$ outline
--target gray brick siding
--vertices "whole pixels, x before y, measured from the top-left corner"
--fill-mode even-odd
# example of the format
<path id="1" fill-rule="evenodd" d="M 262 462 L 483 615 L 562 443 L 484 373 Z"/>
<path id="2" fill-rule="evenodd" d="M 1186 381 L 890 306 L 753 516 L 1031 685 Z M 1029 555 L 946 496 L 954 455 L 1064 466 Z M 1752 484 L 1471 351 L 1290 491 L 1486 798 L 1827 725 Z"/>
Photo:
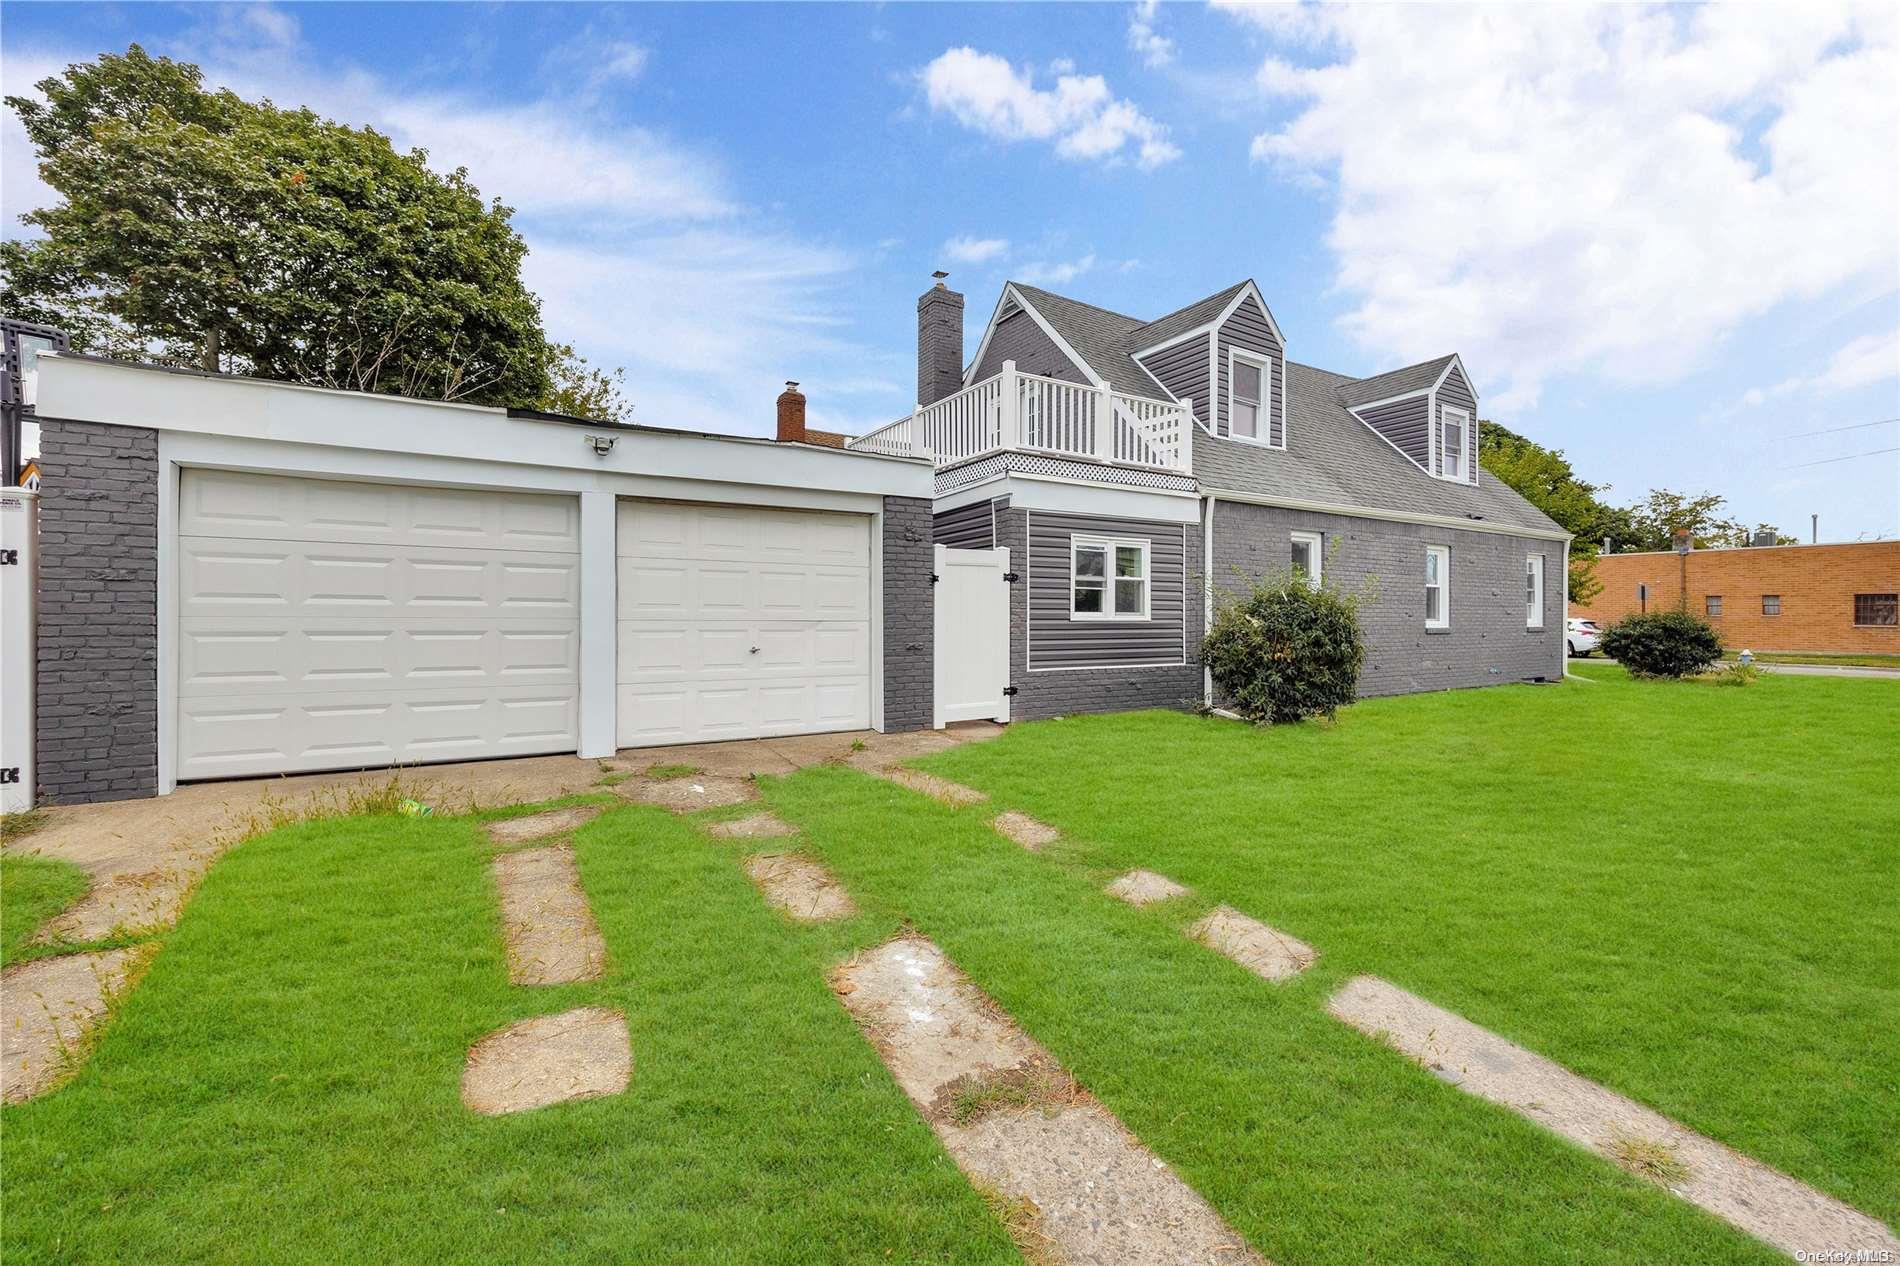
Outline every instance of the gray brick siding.
<path id="1" fill-rule="evenodd" d="M 884 697 L 884 724 L 887 732 L 929 729 L 934 721 L 934 615 L 932 502 L 923 498 L 885 497 L 883 503 L 882 569 Z"/>
<path id="2" fill-rule="evenodd" d="M 919 297 L 918 308 L 917 400 L 920 405 L 929 405 L 956 393 L 962 387 L 964 296 L 939 284 Z"/>
<path id="3" fill-rule="evenodd" d="M 50 803 L 76 803 L 150 796 L 157 794 L 157 569 L 158 432 L 148 428 L 41 419 L 40 609 L 38 615 L 36 753 L 39 794 Z"/>
<path id="4" fill-rule="evenodd" d="M 1189 526 L 1186 566 L 1191 597 L 1187 604 L 1189 664 L 1146 668 L 1072 668 L 1030 672 L 1026 662 L 1029 595 L 1027 582 L 1020 580 L 1010 587 L 1011 684 L 1019 691 L 1011 701 L 1012 720 L 1028 720 L 1083 713 L 1124 711 L 1147 708 L 1180 708 L 1193 706 L 1201 698 L 1202 674 L 1198 652 L 1202 631 L 1202 606 L 1198 581 L 1201 574 L 1201 534 L 1198 526 Z M 1027 554 L 1027 511 L 998 509 L 996 545 L 1011 549 L 1011 568 L 1022 575 Z"/>
<path id="5" fill-rule="evenodd" d="M 1324 574 L 1327 582 L 1349 593 L 1365 592 L 1359 619 L 1368 644 L 1359 693 L 1369 696 L 1560 678 L 1563 670 L 1563 543 L 1220 501 L 1215 510 L 1213 582 L 1218 590 L 1234 590 L 1263 574 L 1290 567 L 1290 533 L 1296 529 L 1324 533 Z M 1450 629 L 1440 632 L 1424 628 L 1424 549 L 1429 543 L 1449 546 L 1451 562 Z M 1526 628 L 1524 561 L 1532 553 L 1545 555 L 1544 628 Z"/>

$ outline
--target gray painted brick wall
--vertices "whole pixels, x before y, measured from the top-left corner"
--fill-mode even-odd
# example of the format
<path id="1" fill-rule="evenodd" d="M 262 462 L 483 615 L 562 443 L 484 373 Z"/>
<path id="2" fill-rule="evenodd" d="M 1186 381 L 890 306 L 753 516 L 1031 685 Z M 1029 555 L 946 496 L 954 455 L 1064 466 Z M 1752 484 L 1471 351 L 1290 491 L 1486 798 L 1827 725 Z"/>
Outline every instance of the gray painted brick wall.
<path id="1" fill-rule="evenodd" d="M 1349 593 L 1366 592 L 1359 615 L 1368 646 L 1359 692 L 1367 696 L 1560 678 L 1563 671 L 1563 543 L 1220 501 L 1215 509 L 1213 582 L 1218 590 L 1233 590 L 1265 573 L 1289 568 L 1291 530 L 1323 532 L 1326 581 Z M 1451 556 L 1450 629 L 1442 632 L 1424 629 L 1423 551 L 1428 544 L 1447 545 Z M 1545 554 L 1544 627 L 1526 628 L 1524 560 L 1531 553 Z"/>
<path id="2" fill-rule="evenodd" d="M 888 733 L 931 728 L 934 718 L 934 614 L 932 502 L 923 498 L 885 497 L 883 503 L 883 602 L 884 724 Z"/>
<path id="3" fill-rule="evenodd" d="M 1198 652 L 1202 635 L 1201 568 L 1201 533 L 1196 526 L 1188 531 L 1187 571 L 1191 598 L 1186 607 L 1191 664 L 1148 668 L 1076 668 L 1029 672 L 1026 660 L 1029 599 L 1028 586 L 1022 579 L 1011 585 L 1010 609 L 1011 683 L 1018 691 L 1010 703 L 1012 720 L 1029 720 L 1073 714 L 1193 706 L 1201 699 L 1202 675 Z M 998 509 L 996 545 L 1010 549 L 1011 567 L 1021 575 L 1027 554 L 1027 511 Z"/>
<path id="4" fill-rule="evenodd" d="M 38 792 L 49 803 L 77 803 L 149 796 L 157 794 L 157 556 L 158 432 L 148 428 L 41 419 L 40 609 L 38 614 L 36 751 Z"/>

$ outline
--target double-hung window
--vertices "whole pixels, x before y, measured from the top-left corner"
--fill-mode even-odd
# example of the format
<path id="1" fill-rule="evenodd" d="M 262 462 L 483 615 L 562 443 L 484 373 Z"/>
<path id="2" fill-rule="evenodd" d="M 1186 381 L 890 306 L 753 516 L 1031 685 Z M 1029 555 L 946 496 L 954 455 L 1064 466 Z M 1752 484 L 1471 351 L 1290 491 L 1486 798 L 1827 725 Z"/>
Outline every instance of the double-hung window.
<path id="1" fill-rule="evenodd" d="M 1469 413 L 1447 406 L 1441 409 L 1441 468 L 1444 479 L 1464 481 L 1466 477 L 1466 464 L 1468 452 Z"/>
<path id="2" fill-rule="evenodd" d="M 1539 629 L 1544 627 L 1544 575 L 1545 559 L 1543 555 L 1528 555 L 1526 562 L 1526 604 L 1527 628 Z"/>
<path id="3" fill-rule="evenodd" d="M 1071 617 L 1075 620 L 1145 620 L 1149 618 L 1150 594 L 1149 542 L 1145 540 L 1074 536 L 1072 540 Z"/>
<path id="4" fill-rule="evenodd" d="M 1764 594 L 1761 598 L 1761 607 L 1763 616 L 1779 616 L 1781 612 L 1781 596 L 1777 594 Z"/>
<path id="5" fill-rule="evenodd" d="M 1292 569 L 1305 577 L 1310 586 L 1318 588 L 1322 580 L 1323 554 L 1323 538 L 1321 533 L 1304 531 L 1292 531 L 1290 540 Z"/>
<path id="6" fill-rule="evenodd" d="M 1854 622 L 1855 626 L 1880 627 L 1892 627 L 1900 624 L 1900 593 L 1856 593 L 1854 597 Z"/>
<path id="7" fill-rule="evenodd" d="M 1269 361 L 1235 350 L 1230 350 L 1229 407 L 1230 435 L 1269 443 L 1271 430 L 1268 391 L 1270 380 Z"/>
<path id="8" fill-rule="evenodd" d="M 1425 586 L 1424 597 L 1425 627 L 1429 629 L 1449 628 L 1450 553 L 1448 546 L 1430 545 L 1425 550 Z"/>
<path id="9" fill-rule="evenodd" d="M 1705 616 L 1709 618 L 1720 618 L 1723 614 L 1723 599 L 1721 595 L 1705 595 Z"/>

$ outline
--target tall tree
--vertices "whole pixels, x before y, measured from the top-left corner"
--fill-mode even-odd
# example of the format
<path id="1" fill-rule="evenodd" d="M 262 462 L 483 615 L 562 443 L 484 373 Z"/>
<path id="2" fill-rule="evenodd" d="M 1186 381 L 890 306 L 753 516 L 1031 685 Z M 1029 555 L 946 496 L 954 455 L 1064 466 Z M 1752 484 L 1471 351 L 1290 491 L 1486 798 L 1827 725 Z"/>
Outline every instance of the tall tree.
<path id="1" fill-rule="evenodd" d="M 519 279 L 526 247 L 500 202 L 485 203 L 464 170 L 432 172 L 425 151 L 399 152 L 379 133 L 205 89 L 198 67 L 150 56 L 135 44 L 123 56 L 107 54 L 35 85 L 46 100 L 8 96 L 41 158 L 40 172 L 62 201 L 23 217 L 45 236 L 0 244 L 0 273 L 8 309 L 68 329 L 81 347 L 323 385 L 488 403 L 534 405 L 551 390 L 548 366 L 554 352 L 542 332 L 538 302 Z"/>
<path id="2" fill-rule="evenodd" d="M 1757 532 L 1772 534 L 1776 544 L 1795 544 L 1797 539 L 1780 533 L 1773 525 L 1759 524 L 1753 529 L 1723 514 L 1726 502 L 1719 494 L 1707 493 L 1696 496 L 1657 488 L 1643 501 L 1629 508 L 1623 532 L 1617 537 L 1618 549 L 1664 551 L 1674 548 L 1677 532 L 1687 532 L 1695 548 L 1739 547 L 1751 544 Z"/>
<path id="3" fill-rule="evenodd" d="M 1621 514 L 1597 497 L 1608 487 L 1581 480 L 1561 451 L 1547 449 L 1494 422 L 1480 422 L 1479 454 L 1481 467 L 1509 486 L 1575 537 L 1571 544 L 1567 596 L 1572 602 L 1588 603 L 1602 588 L 1595 576 L 1595 560 L 1602 537 L 1613 532 Z"/>
<path id="4" fill-rule="evenodd" d="M 631 422 L 632 403 L 624 397 L 625 371 L 621 367 L 608 372 L 594 366 L 567 344 L 555 344 L 550 347 L 550 387 L 535 407 L 545 411 L 601 421 Z"/>

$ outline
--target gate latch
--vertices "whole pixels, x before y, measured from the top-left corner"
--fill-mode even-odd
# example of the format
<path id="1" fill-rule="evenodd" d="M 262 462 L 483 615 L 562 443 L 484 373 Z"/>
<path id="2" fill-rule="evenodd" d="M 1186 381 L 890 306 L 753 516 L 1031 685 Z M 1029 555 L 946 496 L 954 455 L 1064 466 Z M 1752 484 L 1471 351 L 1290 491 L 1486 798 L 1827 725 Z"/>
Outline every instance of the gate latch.
<path id="1" fill-rule="evenodd" d="M 1009 685 L 1003 688 L 1002 694 L 1005 696 L 1015 696 L 1018 692 L 1018 688 L 1013 685 Z"/>
<path id="2" fill-rule="evenodd" d="M 1018 573 L 1012 571 L 1003 573 L 1002 577 L 1006 583 L 1014 583 L 1018 581 L 1019 577 Z"/>

